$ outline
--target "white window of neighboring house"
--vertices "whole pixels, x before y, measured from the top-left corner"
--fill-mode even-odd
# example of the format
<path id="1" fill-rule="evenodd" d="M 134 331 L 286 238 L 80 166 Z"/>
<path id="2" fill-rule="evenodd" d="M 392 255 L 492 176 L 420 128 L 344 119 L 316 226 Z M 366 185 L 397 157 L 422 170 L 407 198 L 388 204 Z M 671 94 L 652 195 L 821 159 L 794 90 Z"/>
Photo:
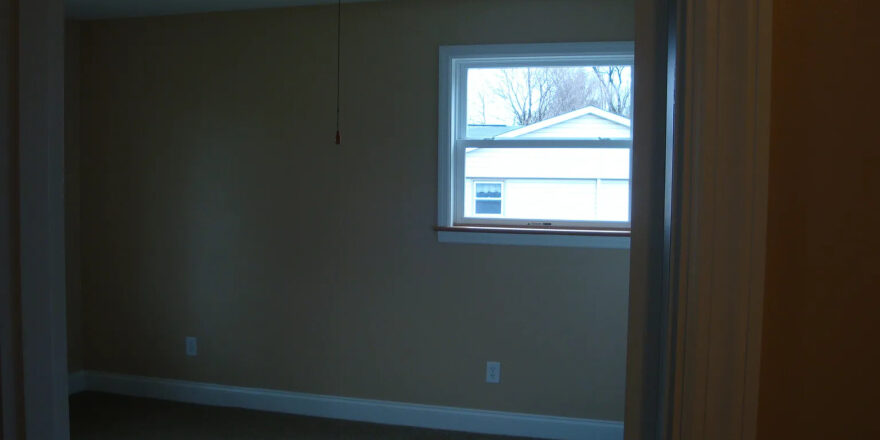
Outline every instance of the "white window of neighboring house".
<path id="1" fill-rule="evenodd" d="M 492 228 L 494 233 L 509 228 L 550 232 L 557 230 L 615 234 L 626 233 L 630 227 L 630 179 L 632 138 L 631 129 L 632 101 L 633 43 L 574 43 L 527 45 L 463 46 L 442 47 L 440 51 L 440 95 L 438 225 L 441 229 Z"/>
<path id="2" fill-rule="evenodd" d="M 474 181 L 474 192 L 473 201 L 474 209 L 473 211 L 475 216 L 487 216 L 485 215 L 497 216 L 503 214 L 503 182 L 496 182 Z"/>

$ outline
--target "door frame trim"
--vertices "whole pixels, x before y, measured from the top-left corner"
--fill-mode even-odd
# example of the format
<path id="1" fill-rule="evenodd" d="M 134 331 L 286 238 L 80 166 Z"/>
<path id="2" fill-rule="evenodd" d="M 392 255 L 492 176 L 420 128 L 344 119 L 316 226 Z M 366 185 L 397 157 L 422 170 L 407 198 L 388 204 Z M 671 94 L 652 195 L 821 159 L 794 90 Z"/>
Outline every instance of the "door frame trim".
<path id="1" fill-rule="evenodd" d="M 766 236 L 772 32 L 772 1 L 761 0 L 641 0 L 636 2 L 636 102 L 634 122 L 633 205 L 625 439 L 731 438 L 755 439 L 759 381 Z"/>

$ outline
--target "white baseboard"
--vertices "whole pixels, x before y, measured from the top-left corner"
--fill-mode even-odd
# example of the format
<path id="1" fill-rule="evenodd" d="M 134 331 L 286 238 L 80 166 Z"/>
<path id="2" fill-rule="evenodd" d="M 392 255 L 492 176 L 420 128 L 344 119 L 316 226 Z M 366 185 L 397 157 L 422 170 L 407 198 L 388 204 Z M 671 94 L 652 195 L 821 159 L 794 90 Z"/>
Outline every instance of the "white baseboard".
<path id="1" fill-rule="evenodd" d="M 86 372 L 81 370 L 81 371 L 74 372 L 69 374 L 68 389 L 69 394 L 75 394 L 86 390 Z"/>
<path id="2" fill-rule="evenodd" d="M 81 376 L 81 391 L 86 390 L 206 405 L 243 408 L 264 411 L 366 422 L 488 434 L 511 435 L 556 439 L 601 440 L 621 440 L 623 436 L 623 424 L 618 422 L 492 411 L 320 395 L 136 376 L 87 371 L 73 374 Z M 71 392 L 75 380 L 71 374 Z"/>

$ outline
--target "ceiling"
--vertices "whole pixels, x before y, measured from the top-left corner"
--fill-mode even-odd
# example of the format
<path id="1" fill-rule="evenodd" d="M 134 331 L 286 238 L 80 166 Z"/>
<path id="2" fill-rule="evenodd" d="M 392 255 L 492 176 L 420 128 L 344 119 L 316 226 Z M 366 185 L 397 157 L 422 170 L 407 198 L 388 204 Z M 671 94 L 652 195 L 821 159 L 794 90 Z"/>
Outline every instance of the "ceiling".
<path id="1" fill-rule="evenodd" d="M 67 16 L 71 18 L 82 19 L 91 19 L 169 15 L 200 12 L 240 10 L 324 4 L 335 4 L 338 0 L 65 0 Z M 375 1 L 377 0 L 342 0 L 347 3 L 352 2 Z"/>

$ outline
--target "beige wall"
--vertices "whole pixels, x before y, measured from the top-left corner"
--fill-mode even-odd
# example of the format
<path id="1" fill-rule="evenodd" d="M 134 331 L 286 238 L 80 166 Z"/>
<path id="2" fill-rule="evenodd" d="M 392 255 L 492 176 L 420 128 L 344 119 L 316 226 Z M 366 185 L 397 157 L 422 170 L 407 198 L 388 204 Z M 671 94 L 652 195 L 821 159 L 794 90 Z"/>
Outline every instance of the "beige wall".
<path id="1" fill-rule="evenodd" d="M 97 370 L 345 396 L 615 420 L 622 419 L 625 371 L 628 251 L 440 244 L 432 230 L 436 218 L 437 46 L 454 44 L 632 40 L 634 3 L 620 0 L 559 1 L 539 0 L 416 1 L 346 5 L 344 33 L 343 146 L 335 146 L 335 8 L 325 7 L 93 22 L 82 25 L 82 271 L 85 368 Z M 484 384 L 485 361 L 502 361 L 502 384 Z M 199 357 L 184 357 L 184 336 L 199 336 Z"/>
<path id="2" fill-rule="evenodd" d="M 65 260 L 66 265 L 68 370 L 74 372 L 83 369 L 82 338 L 81 261 L 80 244 L 80 181 L 79 158 L 80 123 L 79 110 L 80 105 L 79 96 L 80 77 L 79 73 L 80 65 L 79 61 L 80 27 L 78 22 L 68 21 L 65 25 L 65 176 Z"/>
<path id="3" fill-rule="evenodd" d="M 875 30 L 880 3 L 859 0 L 774 0 L 773 70 L 767 267 L 759 409 L 759 439 L 857 439 L 880 438 L 880 425 L 875 421 L 880 409 L 877 396 L 880 391 L 880 359 L 877 354 L 880 277 L 880 235 L 876 232 L 880 221 L 880 138 L 876 129 L 876 104 L 880 99 L 880 67 L 867 55 L 880 53 L 880 38 Z"/>

